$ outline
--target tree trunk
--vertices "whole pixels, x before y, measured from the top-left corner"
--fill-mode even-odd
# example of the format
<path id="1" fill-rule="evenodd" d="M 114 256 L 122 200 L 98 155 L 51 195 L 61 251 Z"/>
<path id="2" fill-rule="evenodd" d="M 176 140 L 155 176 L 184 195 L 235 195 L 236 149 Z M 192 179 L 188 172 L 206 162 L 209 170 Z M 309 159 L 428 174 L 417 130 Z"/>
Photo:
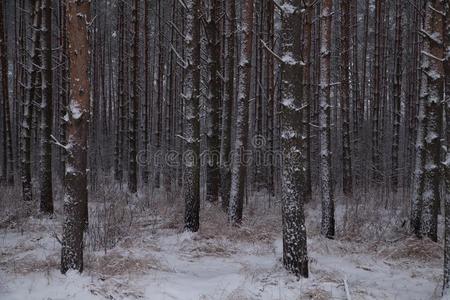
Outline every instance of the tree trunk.
<path id="1" fill-rule="evenodd" d="M 9 99 L 8 76 L 8 67 L 7 38 L 7 29 L 5 26 L 6 10 L 4 14 L 3 1 L 0 5 L 0 60 L 1 68 L 3 108 L 3 126 L 4 130 L 3 134 L 4 142 L 3 140 L 4 148 L 3 152 L 4 156 L 3 166 L 4 164 L 3 175 L 4 180 L 10 185 L 14 185 L 14 164 L 13 160 L 11 116 Z"/>
<path id="2" fill-rule="evenodd" d="M 186 8 L 186 14 L 185 38 L 186 50 L 185 54 L 186 70 L 185 78 L 184 82 L 185 86 L 183 95 L 185 99 L 185 119 L 184 138 L 186 142 L 185 154 L 183 158 L 185 167 L 184 174 L 185 223 L 185 229 L 194 232 L 198 231 L 199 227 L 200 193 L 200 123 L 199 107 L 200 87 L 200 10 L 200 0 L 185 0 Z"/>
<path id="3" fill-rule="evenodd" d="M 303 63 L 300 59 L 302 42 L 299 34 L 294 34 L 302 27 L 300 0 L 286 0 L 283 5 L 282 26 L 282 61 L 281 66 L 282 80 L 281 118 L 282 126 L 281 137 L 282 151 L 285 156 L 282 165 L 282 209 L 283 231 L 283 263 L 286 269 L 298 276 L 308 277 L 307 239 L 306 234 L 304 211 L 305 194 L 307 190 L 305 186 L 305 164 L 304 159 L 306 155 L 303 137 L 305 128 L 302 123 L 302 85 L 297 84 L 298 76 L 302 74 L 302 67 Z"/>
<path id="4" fill-rule="evenodd" d="M 139 0 L 134 0 L 134 4 L 132 13 L 133 23 L 133 48 L 131 56 L 131 60 L 133 65 L 132 72 L 133 72 L 131 96 L 131 114 L 130 112 L 131 123 L 129 129 L 130 148 L 129 159 L 129 179 L 128 186 L 131 193 L 137 193 L 137 176 L 138 170 L 137 161 L 138 139 L 139 110 L 138 82 L 139 70 Z"/>
<path id="5" fill-rule="evenodd" d="M 31 171 L 32 167 L 31 163 L 32 153 L 32 132 L 31 128 L 32 124 L 32 105 L 35 100 L 35 95 L 38 84 L 38 72 L 37 67 L 40 66 L 40 58 L 36 51 L 39 49 L 40 32 L 41 12 L 40 8 L 41 2 L 40 0 L 36 0 L 33 4 L 32 25 L 31 47 L 29 53 L 31 63 L 30 64 L 29 74 L 27 74 L 27 80 L 23 107 L 22 126 L 22 162 L 21 166 L 22 188 L 23 197 L 24 201 L 32 201 L 32 173 Z"/>
<path id="6" fill-rule="evenodd" d="M 235 91 L 234 89 L 235 81 L 235 44 L 236 38 L 235 34 L 236 30 L 236 15 L 235 0 L 230 0 L 225 2 L 226 8 L 227 23 L 226 31 L 227 47 L 225 59 L 226 68 L 225 85 L 222 109 L 222 132 L 220 150 L 220 191 L 223 209 L 228 212 L 229 199 L 229 195 L 231 184 L 230 156 L 231 146 L 232 116 Z"/>
<path id="7" fill-rule="evenodd" d="M 378 185 L 381 181 L 381 169 L 380 148 L 379 144 L 380 140 L 380 124 L 379 120 L 380 116 L 380 111 L 381 91 L 382 87 L 381 83 L 382 71 L 380 66 L 382 59 L 382 51 L 381 47 L 382 41 L 382 34 L 381 32 L 383 20 L 382 7 L 383 0 L 380 0 L 376 2 L 375 30 L 374 71 L 373 80 L 374 84 L 373 91 L 372 118 L 372 178 L 375 185 Z"/>
<path id="8" fill-rule="evenodd" d="M 341 56 L 340 67 L 341 83 L 340 88 L 342 129 L 343 151 L 343 194 L 351 198 L 352 194 L 352 173 L 351 150 L 350 113 L 350 95 L 349 74 L 350 62 L 349 58 L 350 48 L 350 4 L 348 0 L 341 0 L 341 42 L 340 46 Z"/>
<path id="9" fill-rule="evenodd" d="M 250 97 L 251 65 L 253 34 L 252 30 L 253 26 L 253 15 L 254 5 L 253 0 L 245 0 L 242 6 L 242 37 L 239 67 L 239 77 L 237 89 L 238 91 L 235 139 L 232 158 L 231 183 L 229 205 L 229 220 L 233 225 L 237 225 L 241 223 L 242 219 L 243 202 L 247 169 L 247 162 L 244 162 L 244 156 L 248 141 L 248 113 Z"/>
<path id="10" fill-rule="evenodd" d="M 398 189 L 399 179 L 399 146 L 400 142 L 401 108 L 402 77 L 402 57 L 403 53 L 402 44 L 402 6 L 400 0 L 396 0 L 396 22 L 395 45 L 395 76 L 393 96 L 393 130 L 392 155 L 392 188 L 394 193 L 396 193 Z"/>
<path id="11" fill-rule="evenodd" d="M 422 61 L 429 66 L 423 70 L 428 82 L 428 89 L 422 92 L 426 92 L 425 113 L 425 146 L 424 144 L 425 158 L 423 172 L 423 203 L 421 229 L 421 234 L 428 237 L 434 241 L 437 241 L 437 219 L 440 202 L 440 140 L 442 120 L 441 102 L 443 98 L 443 51 L 442 47 L 443 25 L 443 17 L 441 13 L 443 10 L 443 3 L 439 0 L 427 1 L 424 29 L 421 31 L 425 39 L 424 43 L 426 47 L 422 52 Z"/>
<path id="12" fill-rule="evenodd" d="M 149 5 L 149 1 L 144 1 L 144 62 L 144 94 L 143 117 L 143 148 L 144 150 L 142 159 L 144 163 L 143 167 L 142 176 L 143 184 L 147 186 L 149 175 L 149 163 L 148 158 L 149 150 L 149 110 L 149 95 L 150 91 L 149 86 L 151 86 L 149 75 L 150 69 L 149 60 L 150 60 L 148 51 L 150 50 L 149 43 L 150 38 Z"/>
<path id="13" fill-rule="evenodd" d="M 447 140 L 446 148 L 447 150 L 445 162 L 445 181 L 446 185 L 445 206 L 445 221 L 444 244 L 444 278 L 443 291 L 444 295 L 450 293 L 450 5 L 449 1 L 444 1 L 444 12 L 445 14 L 443 28 L 443 37 L 444 45 L 443 49 L 447 49 L 444 55 L 445 59 L 444 63 L 445 93 L 446 98 L 444 99 L 446 106 L 445 105 L 446 111 L 446 142 Z"/>
<path id="14" fill-rule="evenodd" d="M 220 144 L 219 133 L 220 111 L 220 95 L 221 85 L 220 62 L 221 57 L 220 40 L 220 28 L 219 24 L 221 16 L 220 4 L 220 0 L 211 0 L 211 9 L 209 15 L 209 20 L 206 26 L 207 32 L 207 44 L 209 55 L 208 63 L 209 75 L 209 81 L 208 86 L 209 90 L 207 107 L 208 111 L 207 130 L 208 155 L 207 174 L 207 183 L 206 200 L 210 202 L 217 202 L 219 196 L 220 174 L 219 164 L 220 160 Z"/>
<path id="15" fill-rule="evenodd" d="M 52 9 L 51 5 L 52 1 L 48 0 L 42 0 L 41 12 L 42 17 L 40 39 L 42 66 L 42 90 L 41 113 L 41 169 L 42 171 L 40 183 L 40 210 L 47 214 L 53 214 L 53 199 L 52 160 L 52 128 L 53 121 L 52 76 L 52 34 Z"/>
<path id="16" fill-rule="evenodd" d="M 334 205 L 333 188 L 333 182 L 331 170 L 330 132 L 331 125 L 330 114 L 331 110 L 330 103 L 330 68 L 331 46 L 331 32 L 332 10 L 332 0 L 323 0 L 321 10 L 321 36 L 320 59 L 320 67 L 319 118 L 320 146 L 319 179 L 320 177 L 320 193 L 322 205 L 322 212 L 321 233 L 328 238 L 333 238 L 335 233 Z"/>
<path id="17" fill-rule="evenodd" d="M 266 55 L 266 62 L 267 66 L 266 71 L 266 83 L 267 87 L 266 91 L 267 103 L 267 113 L 266 122 L 267 134 L 266 153 L 274 153 L 274 103 L 275 91 L 274 68 L 274 56 L 268 53 Z M 270 50 L 274 48 L 274 35 L 275 31 L 274 24 L 274 2 L 269 0 L 266 7 L 267 11 L 266 15 L 267 21 L 267 39 L 266 43 Z M 270 159 L 263 161 L 268 164 L 267 166 L 267 184 L 268 192 L 273 196 L 274 194 L 275 180 L 274 158 L 270 156 Z"/>
<path id="18" fill-rule="evenodd" d="M 90 85 L 88 76 L 89 64 L 89 55 L 88 26 L 90 11 L 90 2 L 81 0 L 68 0 L 67 5 L 67 27 L 68 53 L 70 64 L 70 93 L 68 133 L 68 158 L 66 166 L 66 175 L 64 203 L 64 209 L 65 219 L 63 227 L 61 264 L 61 271 L 64 275 L 70 268 L 83 272 L 83 233 L 85 229 L 87 217 L 86 213 L 87 199 L 87 149 L 90 100 Z"/>

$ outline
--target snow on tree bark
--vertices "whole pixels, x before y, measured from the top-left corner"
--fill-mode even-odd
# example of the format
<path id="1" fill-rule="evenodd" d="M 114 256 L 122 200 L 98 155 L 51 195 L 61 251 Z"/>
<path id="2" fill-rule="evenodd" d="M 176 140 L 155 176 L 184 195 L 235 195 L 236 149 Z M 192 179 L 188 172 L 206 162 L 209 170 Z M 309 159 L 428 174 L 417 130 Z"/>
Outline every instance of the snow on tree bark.
<path id="1" fill-rule="evenodd" d="M 330 68 L 331 46 L 331 32 L 332 10 L 332 0 L 324 0 L 322 4 L 320 17 L 321 21 L 320 64 L 319 118 L 320 150 L 319 171 L 320 193 L 322 208 L 321 233 L 328 238 L 333 238 L 335 233 L 334 205 L 333 188 L 333 182 L 331 170 L 330 130 L 331 126 L 330 114 L 331 110 L 330 101 Z"/>
<path id="2" fill-rule="evenodd" d="M 420 237 L 421 220 L 423 200 L 423 176 L 424 154 L 424 134 L 425 102 L 427 86 L 427 79 L 423 74 L 421 77 L 421 94 L 418 100 L 419 102 L 419 108 L 417 114 L 417 128 L 415 148 L 416 148 L 415 156 L 414 179 L 414 188 L 412 196 L 411 209 L 411 227 L 413 232 L 416 236 Z M 426 62 L 422 62 L 421 69 L 428 69 Z"/>
<path id="3" fill-rule="evenodd" d="M 305 162 L 306 152 L 303 121 L 302 114 L 306 113 L 301 109 L 302 85 L 297 83 L 298 78 L 303 72 L 302 67 L 303 63 L 300 59 L 302 42 L 299 34 L 294 33 L 302 26 L 300 0 L 291 0 L 283 2 L 282 29 L 282 38 L 281 45 L 283 62 L 281 62 L 282 82 L 281 115 L 281 142 L 284 159 L 282 163 L 282 212 L 283 234 L 283 263 L 286 269 L 298 276 L 308 277 L 307 239 L 306 234 L 304 211 L 305 194 L 307 190 L 305 183 Z"/>
<path id="4" fill-rule="evenodd" d="M 381 63 L 383 60 L 382 56 L 383 48 L 382 24 L 384 23 L 383 18 L 383 0 L 376 1 L 375 32 L 374 66 L 373 83 L 373 91 L 372 118 L 372 178 L 375 186 L 379 185 L 382 180 L 381 159 L 380 141 L 381 129 L 380 119 L 381 113 L 380 105 L 381 100 L 382 80 L 382 68 Z"/>
<path id="5" fill-rule="evenodd" d="M 445 116 L 446 122 L 446 157 L 444 165 L 446 191 L 445 200 L 445 216 L 444 243 L 444 273 L 443 294 L 450 294 L 450 5 L 449 1 L 442 0 L 443 4 L 443 11 L 445 14 L 443 25 L 443 36 L 444 62 L 444 70 L 445 106 L 446 112 Z"/>
<path id="6" fill-rule="evenodd" d="M 87 217 L 86 213 L 88 191 L 87 186 L 87 151 L 89 112 L 90 106 L 90 87 L 88 75 L 89 65 L 89 45 L 87 28 L 89 23 L 90 1 L 76 0 L 68 0 L 67 5 L 67 28 L 68 54 L 70 63 L 69 120 L 67 128 L 68 132 L 67 158 L 64 203 L 64 212 L 65 218 L 63 228 L 61 264 L 61 273 L 66 273 L 70 268 L 83 272 L 83 233 L 85 229 Z"/>
<path id="7" fill-rule="evenodd" d="M 349 74 L 350 62 L 349 58 L 350 48 L 350 4 L 348 0 L 341 0 L 341 40 L 340 49 L 341 53 L 340 70 L 341 79 L 340 92 L 342 124 L 343 168 L 343 194 L 347 196 L 352 196 L 352 160 L 350 128 L 350 103 Z"/>
<path id="8" fill-rule="evenodd" d="M 396 0 L 396 20 L 395 43 L 395 73 L 393 99 L 393 130 L 392 155 L 392 188 L 394 193 L 396 193 L 398 189 L 399 179 L 399 150 L 400 138 L 401 116 L 401 106 L 402 72 L 402 54 L 403 56 L 402 39 L 402 1 Z"/>
<path id="9" fill-rule="evenodd" d="M 304 87 L 304 97 L 303 101 L 305 106 L 305 111 L 303 114 L 303 124 L 306 137 L 306 162 L 305 169 L 306 167 L 305 176 L 305 202 L 307 203 L 311 201 L 312 197 L 312 189 L 311 146 L 311 106 L 313 105 L 312 92 L 312 81 L 313 77 L 311 76 L 312 58 L 311 52 L 312 38 L 312 21 L 313 7 L 311 1 L 307 1 L 307 6 L 305 10 L 304 45 L 303 51 L 304 51 L 303 57 L 305 61 L 305 64 L 303 68 L 303 81 L 305 82 Z"/>
<path id="10" fill-rule="evenodd" d="M 185 2 L 186 6 L 185 10 L 186 14 L 185 29 L 185 44 L 186 46 L 185 59 L 186 64 L 183 96 L 185 100 L 185 115 L 184 138 L 186 143 L 184 157 L 184 175 L 183 173 L 184 183 L 185 215 L 185 229 L 194 232 L 198 231 L 199 227 L 200 191 L 200 123 L 199 107 L 200 87 L 200 8 L 201 10 L 200 0 L 189 0 Z"/>
<path id="11" fill-rule="evenodd" d="M 144 74 L 144 87 L 143 124 L 144 129 L 143 136 L 143 146 L 144 150 L 143 155 L 143 161 L 145 162 L 143 166 L 142 177 L 143 184 L 145 185 L 148 183 L 149 175 L 148 153 L 149 149 L 149 133 L 150 135 L 149 126 L 149 97 L 151 83 L 149 82 L 150 64 L 149 49 L 150 51 L 150 38 L 149 33 L 150 33 L 149 10 L 149 1 L 145 1 L 144 4 L 144 63 L 145 76 Z"/>
<path id="12" fill-rule="evenodd" d="M 237 225 L 241 223 L 242 219 L 243 201 L 245 189 L 245 183 L 247 168 L 244 155 L 247 146 L 248 132 L 248 114 L 250 97 L 251 67 L 251 61 L 253 42 L 253 22 L 254 0 L 245 0 L 242 4 L 242 22 L 241 26 L 242 34 L 242 40 L 239 67 L 239 75 L 237 89 L 237 110 L 236 121 L 235 138 L 232 156 L 231 183 L 228 215 L 230 223 Z"/>
<path id="13" fill-rule="evenodd" d="M 222 132 L 220 150 L 220 191 L 223 210 L 228 211 L 230 189 L 231 185 L 230 155 L 231 147 L 232 116 L 235 90 L 235 52 L 236 13 L 235 0 L 230 0 L 225 2 L 227 15 L 226 22 L 226 39 L 227 47 L 225 57 L 226 70 L 224 94 L 222 108 Z"/>
<path id="14" fill-rule="evenodd" d="M 42 78 L 42 99 L 40 108 L 41 112 L 41 171 L 42 171 L 40 183 L 40 210 L 45 213 L 49 214 L 53 214 L 53 190 L 52 167 L 52 141 L 51 137 L 52 133 L 53 116 L 52 77 L 52 37 L 52 9 L 51 5 L 52 1 L 48 0 L 42 0 L 41 11 L 42 20 L 41 24 L 40 41 L 42 68 L 41 74 Z"/>
<path id="15" fill-rule="evenodd" d="M 423 202 L 421 226 L 421 234 L 428 237 L 434 241 L 437 241 L 437 219 L 440 202 L 440 139 L 442 120 L 441 102 L 443 98 L 443 51 L 442 47 L 443 41 L 443 17 L 441 12 L 443 11 L 443 3 L 439 0 L 433 0 L 426 3 L 426 13 L 424 26 L 422 33 L 424 36 L 424 44 L 428 45 L 430 52 L 422 50 L 422 59 L 428 62 L 429 68 L 424 70 L 424 75 L 428 82 L 428 86 L 425 107 L 425 132 L 424 141 L 425 159 L 423 169 Z"/>
<path id="16" fill-rule="evenodd" d="M 4 151 L 3 149 L 4 160 L 3 179 L 10 185 L 14 185 L 14 166 L 12 144 L 12 132 L 10 106 L 9 100 L 8 79 L 8 62 L 7 47 L 8 37 L 4 21 L 6 16 L 6 11 L 4 14 L 3 3 L 1 3 L 0 6 L 0 62 L 2 82 L 2 96 L 3 100 L 1 104 L 3 105 L 3 139 L 4 139 L 3 143 Z"/>
<path id="17" fill-rule="evenodd" d="M 270 54 L 266 54 L 266 61 L 267 65 L 266 72 L 266 81 L 267 87 L 266 91 L 267 103 L 266 114 L 267 140 L 266 147 L 267 151 L 274 152 L 274 123 L 275 95 L 274 57 Z M 266 8 L 266 24 L 267 38 L 266 42 L 269 49 L 273 49 L 275 42 L 275 24 L 274 20 L 275 6 L 273 1 L 268 1 Z M 274 196 L 275 182 L 275 163 L 273 158 L 271 158 L 265 162 L 267 164 L 267 187 L 270 194 Z"/>
<path id="18" fill-rule="evenodd" d="M 207 101 L 208 118 L 207 123 L 208 127 L 206 132 L 207 136 L 208 150 L 209 154 L 207 168 L 207 175 L 206 200 L 210 202 L 217 202 L 219 196 L 220 174 L 219 164 L 220 162 L 220 141 L 219 136 L 220 108 L 221 81 L 220 66 L 221 53 L 220 42 L 220 32 L 221 4 L 219 0 L 212 0 L 210 6 L 208 21 L 206 25 L 207 39 L 207 44 L 209 57 L 208 61 L 209 77 Z"/>
<path id="19" fill-rule="evenodd" d="M 41 19 L 40 0 L 37 0 L 33 2 L 32 24 L 31 47 L 29 53 L 31 63 L 27 76 L 27 81 L 25 89 L 25 93 L 22 116 L 22 126 L 21 130 L 22 136 L 21 150 L 22 154 L 21 170 L 22 188 L 23 197 L 24 201 L 30 201 L 33 199 L 32 190 L 31 174 L 32 136 L 31 126 L 32 120 L 32 104 L 35 99 L 35 95 L 37 88 L 38 71 L 36 67 L 40 65 L 40 58 L 38 54 L 39 43 L 40 37 L 39 38 L 40 31 L 39 31 Z"/>
<path id="20" fill-rule="evenodd" d="M 133 65 L 132 73 L 133 72 L 131 95 L 131 105 L 130 112 L 131 123 L 129 127 L 129 141 L 130 145 L 129 158 L 129 175 L 128 188 L 131 193 L 137 193 L 137 178 L 138 168 L 137 161 L 138 139 L 139 109 L 138 83 L 139 67 L 139 18 L 138 14 L 139 10 L 139 0 L 134 0 L 134 4 L 132 12 L 133 34 L 133 48 L 131 56 L 131 60 Z"/>

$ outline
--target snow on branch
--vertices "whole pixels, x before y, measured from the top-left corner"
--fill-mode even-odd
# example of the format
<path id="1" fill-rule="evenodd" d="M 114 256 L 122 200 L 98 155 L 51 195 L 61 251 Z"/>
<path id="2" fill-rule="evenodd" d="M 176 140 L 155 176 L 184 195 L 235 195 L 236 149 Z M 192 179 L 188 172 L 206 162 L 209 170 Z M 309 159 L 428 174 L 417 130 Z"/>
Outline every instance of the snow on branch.
<path id="1" fill-rule="evenodd" d="M 267 44 L 261 39 L 260 40 L 260 41 L 266 50 L 278 60 L 281 62 L 283 62 L 283 59 L 274 52 L 273 51 L 273 50 L 269 48 Z"/>

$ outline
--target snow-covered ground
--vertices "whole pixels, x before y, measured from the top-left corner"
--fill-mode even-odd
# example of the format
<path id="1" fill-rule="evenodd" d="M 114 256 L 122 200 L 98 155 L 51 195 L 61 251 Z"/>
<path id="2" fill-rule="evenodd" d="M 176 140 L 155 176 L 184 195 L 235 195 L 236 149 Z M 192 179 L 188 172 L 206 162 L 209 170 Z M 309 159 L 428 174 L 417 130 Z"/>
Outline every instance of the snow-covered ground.
<path id="1" fill-rule="evenodd" d="M 425 240 L 417 240 L 402 233 L 373 235 L 366 239 L 361 237 L 358 231 L 364 228 L 366 234 L 387 229 L 381 225 L 376 229 L 366 224 L 352 227 L 347 224 L 346 230 L 340 229 L 336 240 L 323 239 L 318 233 L 319 209 L 308 207 L 308 249 L 310 257 L 310 278 L 299 280 L 285 271 L 281 264 L 282 248 L 279 211 L 275 208 L 262 210 L 247 208 L 248 214 L 241 228 L 228 227 L 226 218 L 219 208 L 213 206 L 203 207 L 201 229 L 198 233 L 182 233 L 182 215 L 181 202 L 161 208 L 154 208 L 134 215 L 132 223 L 112 249 L 94 251 L 89 246 L 85 254 L 85 270 L 81 275 L 74 271 L 62 276 L 59 271 L 60 244 L 57 237 L 61 231 L 61 219 L 30 218 L 13 223 L 0 231 L 0 299 L 84 299 L 183 299 L 346 299 L 345 280 L 352 299 L 438 299 L 441 292 L 442 246 Z M 336 221 L 343 223 L 343 217 L 339 213 Z"/>

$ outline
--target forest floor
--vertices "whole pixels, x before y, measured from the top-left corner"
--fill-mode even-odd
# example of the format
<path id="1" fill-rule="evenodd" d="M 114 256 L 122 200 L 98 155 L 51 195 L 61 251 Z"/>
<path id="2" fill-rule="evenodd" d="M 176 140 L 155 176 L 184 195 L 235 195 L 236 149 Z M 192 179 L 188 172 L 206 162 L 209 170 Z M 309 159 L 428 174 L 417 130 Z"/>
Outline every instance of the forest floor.
<path id="1" fill-rule="evenodd" d="M 64 276 L 58 271 L 60 258 L 61 208 L 57 204 L 56 217 L 49 219 L 41 216 L 17 219 L 2 213 L 0 221 L 0 299 L 53 299 L 183 299 L 346 299 L 345 281 L 352 299 L 438 299 L 441 292 L 442 245 L 425 240 L 418 240 L 409 236 L 402 213 L 382 210 L 376 205 L 356 208 L 337 203 L 337 238 L 333 240 L 324 239 L 319 235 L 320 206 L 307 205 L 308 244 L 310 275 L 309 279 L 298 279 L 285 271 L 282 264 L 281 216 L 276 204 L 269 208 L 263 196 L 254 198 L 245 208 L 246 215 L 241 228 L 227 226 L 226 217 L 219 207 L 209 204 L 202 205 L 201 228 L 198 233 L 182 232 L 183 210 L 181 201 L 172 202 L 165 199 L 149 201 L 142 195 L 137 199 L 124 201 L 119 200 L 113 205 L 102 202 L 91 203 L 90 228 L 86 237 L 85 268 L 84 273 L 70 272 Z"/>

